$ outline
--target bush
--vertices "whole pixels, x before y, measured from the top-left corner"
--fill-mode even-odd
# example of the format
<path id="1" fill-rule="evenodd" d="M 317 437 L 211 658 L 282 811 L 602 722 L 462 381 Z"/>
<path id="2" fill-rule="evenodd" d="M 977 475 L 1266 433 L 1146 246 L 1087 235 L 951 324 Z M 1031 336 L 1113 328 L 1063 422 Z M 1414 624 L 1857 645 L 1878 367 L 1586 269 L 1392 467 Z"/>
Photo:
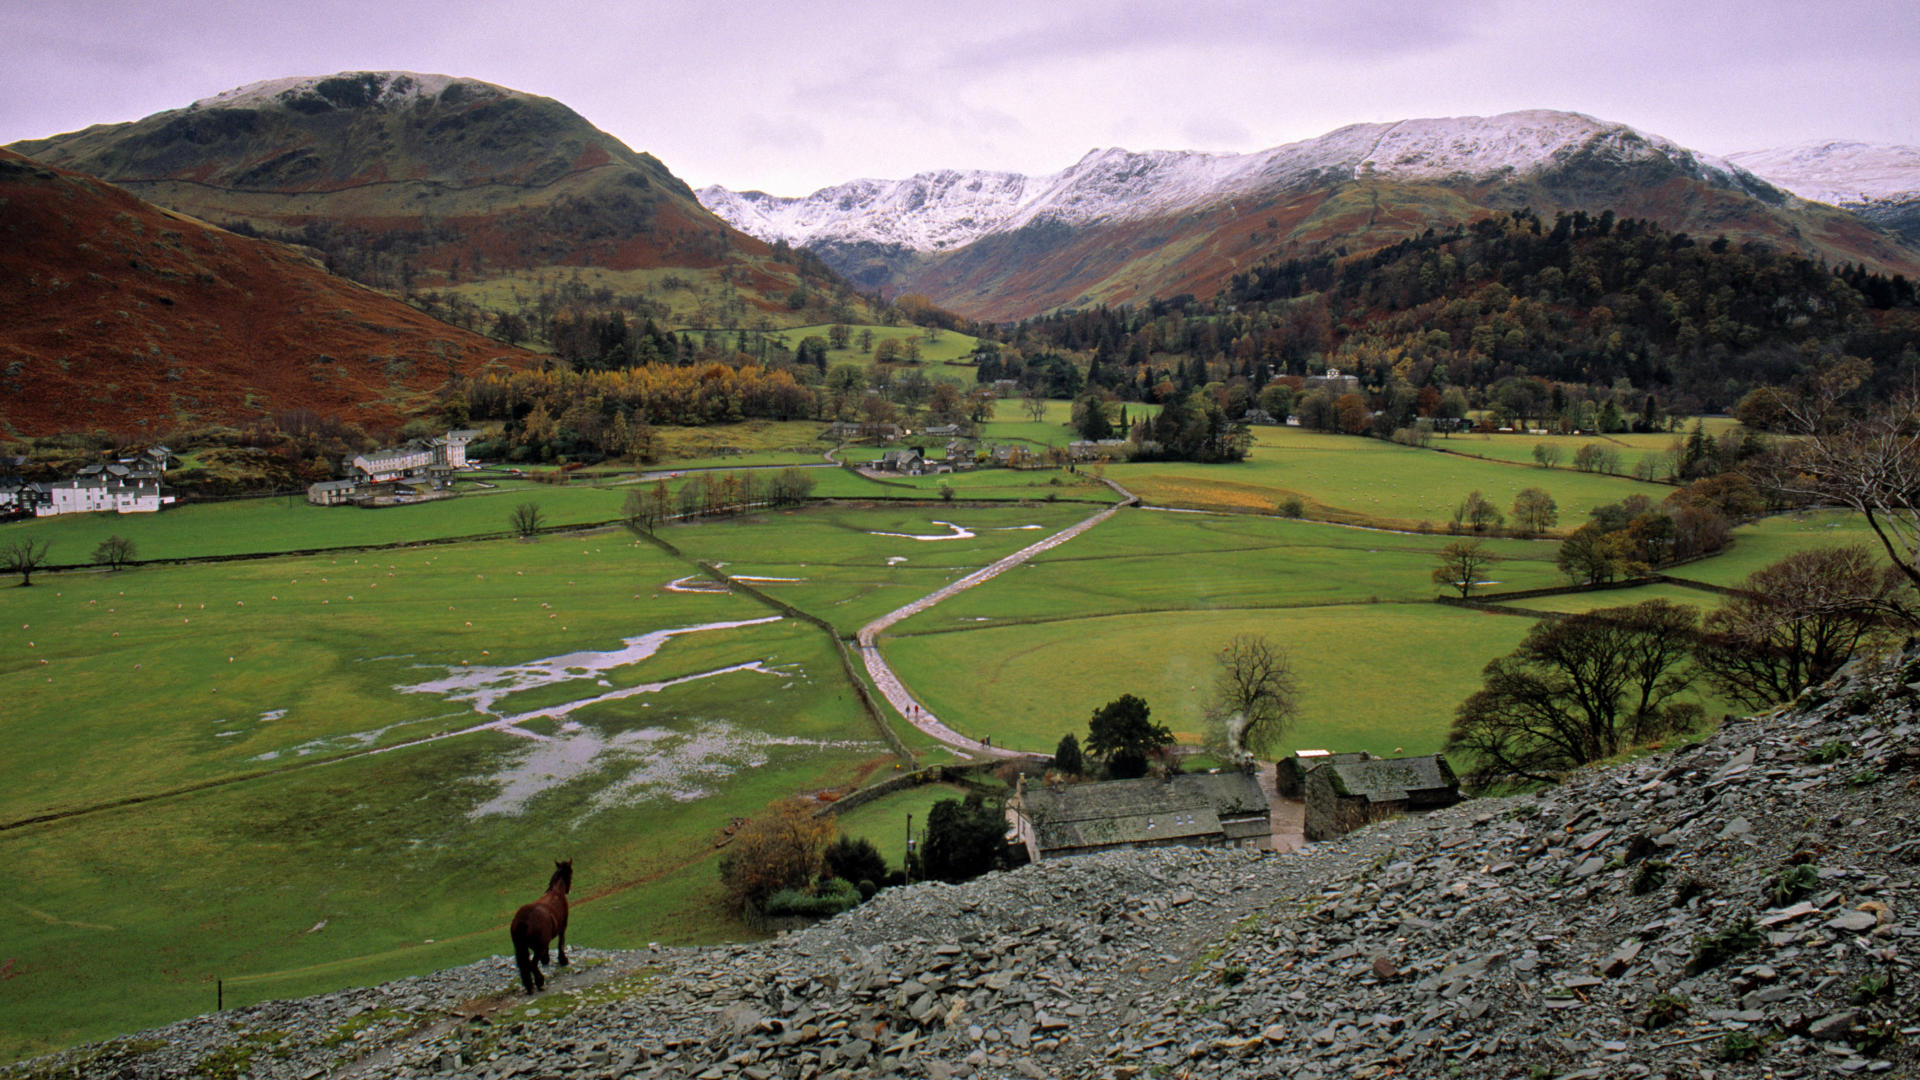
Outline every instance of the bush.
<path id="1" fill-rule="evenodd" d="M 844 880 L 835 878 L 823 881 L 816 892 L 811 894 L 797 889 L 783 889 L 768 896 L 762 906 L 763 913 L 769 917 L 785 917 L 796 916 L 826 918 L 850 909 L 861 902 L 862 896 L 857 887 Z"/>
<path id="2" fill-rule="evenodd" d="M 884 879 L 888 871 L 884 858 L 873 843 L 864 837 L 854 838 L 842 835 L 826 848 L 822 856 L 825 873 L 834 878 L 849 882 L 872 881 Z"/>

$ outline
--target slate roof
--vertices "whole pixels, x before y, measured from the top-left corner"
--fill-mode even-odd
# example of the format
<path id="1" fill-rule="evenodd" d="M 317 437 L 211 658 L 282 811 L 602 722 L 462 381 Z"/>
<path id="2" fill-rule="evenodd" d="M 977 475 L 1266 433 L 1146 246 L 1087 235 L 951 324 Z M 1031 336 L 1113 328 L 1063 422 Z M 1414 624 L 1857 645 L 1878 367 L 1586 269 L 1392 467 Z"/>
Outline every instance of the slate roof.
<path id="1" fill-rule="evenodd" d="M 1225 834 L 1221 819 L 1267 812 L 1266 800 L 1253 776 L 1238 772 L 1183 775 L 1164 780 L 1155 778 L 1072 785 L 1056 789 L 1029 786 L 1023 794 L 1025 816 L 1031 821 L 1038 847 L 1043 851 L 1069 850 L 1131 843 L 1162 842 Z"/>
<path id="2" fill-rule="evenodd" d="M 1392 802 L 1406 800 L 1411 792 L 1457 789 L 1458 779 L 1444 757 L 1437 755 L 1347 762 L 1334 761 L 1317 767 L 1314 774 L 1326 774 L 1336 794 L 1346 796 L 1364 796 L 1371 802 Z"/>

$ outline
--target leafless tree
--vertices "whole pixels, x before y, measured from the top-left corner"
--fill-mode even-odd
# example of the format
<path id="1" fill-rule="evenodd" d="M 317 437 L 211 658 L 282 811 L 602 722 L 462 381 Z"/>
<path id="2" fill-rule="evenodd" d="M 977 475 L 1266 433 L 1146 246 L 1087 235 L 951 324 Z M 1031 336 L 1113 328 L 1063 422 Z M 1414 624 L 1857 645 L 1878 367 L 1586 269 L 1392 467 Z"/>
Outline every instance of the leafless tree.
<path id="1" fill-rule="evenodd" d="M 10 541 L 0 548 L 0 570 L 21 574 L 21 587 L 31 586 L 31 573 L 47 563 L 49 542 L 24 536 Z"/>
<path id="2" fill-rule="evenodd" d="M 92 554 L 92 561 L 96 564 L 106 565 L 112 570 L 119 570 L 136 557 L 136 546 L 133 540 L 114 535 L 100 542 Z"/>
<path id="3" fill-rule="evenodd" d="M 1451 542 L 1443 548 L 1440 554 L 1440 563 L 1431 574 L 1433 581 L 1459 590 L 1462 598 L 1467 598 L 1478 583 L 1480 573 L 1498 558 L 1478 540 Z"/>
<path id="4" fill-rule="evenodd" d="M 544 514 L 539 505 L 533 502 L 527 502 L 517 505 L 510 515 L 510 528 L 523 539 L 529 539 L 537 535 L 544 523 Z"/>
<path id="5" fill-rule="evenodd" d="M 1920 590 L 1920 440 L 1920 394 L 1905 392 L 1856 414 L 1844 408 L 1842 399 L 1852 387 L 1844 375 L 1828 379 L 1786 409 L 1801 437 L 1786 441 L 1780 454 L 1760 466 L 1760 481 L 1793 498 L 1851 509 L 1861 514 L 1904 578 Z"/>
<path id="6" fill-rule="evenodd" d="M 1278 742 L 1298 711 L 1298 683 L 1287 651 L 1261 634 L 1238 634 L 1214 655 L 1220 666 L 1213 699 L 1206 712 L 1208 727 L 1229 753 L 1237 756 L 1251 747 L 1269 748 Z"/>

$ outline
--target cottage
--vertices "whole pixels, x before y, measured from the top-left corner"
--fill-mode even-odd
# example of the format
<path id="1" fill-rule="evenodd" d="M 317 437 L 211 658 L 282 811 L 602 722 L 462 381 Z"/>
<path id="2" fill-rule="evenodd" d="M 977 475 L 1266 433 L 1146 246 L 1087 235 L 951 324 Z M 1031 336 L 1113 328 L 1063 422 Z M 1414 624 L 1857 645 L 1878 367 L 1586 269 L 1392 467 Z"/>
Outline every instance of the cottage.
<path id="1" fill-rule="evenodd" d="M 923 433 L 926 437 L 933 439 L 953 439 L 963 435 L 964 431 L 960 424 L 936 424 L 927 427 Z"/>
<path id="2" fill-rule="evenodd" d="M 111 511 L 124 514 L 158 512 L 163 506 L 175 502 L 175 496 L 163 495 L 158 482 L 143 480 L 123 480 L 117 477 L 96 476 L 62 481 L 36 486 L 43 495 L 35 500 L 34 512 L 36 516 L 51 516 L 60 514 Z"/>
<path id="3" fill-rule="evenodd" d="M 1112 460 L 1125 457 L 1127 441 L 1123 439 L 1104 439 L 1100 440 L 1083 440 L 1070 442 L 1067 446 L 1068 457 L 1074 461 Z"/>
<path id="4" fill-rule="evenodd" d="M 876 463 L 876 467 L 882 470 L 913 476 L 921 475 L 926 471 L 927 463 L 920 451 L 913 449 L 894 449 L 886 451 Z"/>
<path id="5" fill-rule="evenodd" d="M 1270 807 L 1254 773 L 1246 771 L 1226 770 L 1212 773 L 1059 786 L 1029 787 L 1023 779 L 1008 803 L 1009 824 L 1016 839 L 1034 860 L 1112 849 L 1167 846 L 1242 847 L 1264 850 L 1271 847 Z"/>
<path id="6" fill-rule="evenodd" d="M 1439 754 L 1404 758 L 1371 758 L 1350 762 L 1329 762 L 1312 769 L 1305 777 L 1305 812 L 1304 837 L 1311 842 L 1332 839 L 1370 823 L 1411 812 L 1443 808 L 1460 802 L 1459 781 L 1444 757 Z"/>
<path id="7" fill-rule="evenodd" d="M 1356 376 L 1344 374 L 1338 369 L 1329 367 L 1324 375 L 1307 376 L 1304 380 L 1304 385 L 1307 390 L 1325 388 L 1336 394 L 1358 393 L 1359 389 L 1359 381 Z"/>
<path id="8" fill-rule="evenodd" d="M 321 481 L 308 486 L 307 499 L 310 504 L 322 506 L 342 505 L 353 501 L 358 493 L 360 484 L 353 480 Z"/>

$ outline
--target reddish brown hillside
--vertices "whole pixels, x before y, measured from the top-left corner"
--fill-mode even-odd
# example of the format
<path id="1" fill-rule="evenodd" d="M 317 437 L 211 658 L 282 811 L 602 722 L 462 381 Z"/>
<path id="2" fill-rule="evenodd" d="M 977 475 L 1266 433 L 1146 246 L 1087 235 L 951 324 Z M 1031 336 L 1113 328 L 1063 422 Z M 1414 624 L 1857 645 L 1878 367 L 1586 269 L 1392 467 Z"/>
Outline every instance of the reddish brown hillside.
<path id="1" fill-rule="evenodd" d="M 18 436 L 102 429 L 133 436 L 156 435 L 182 424 L 229 423 L 288 409 L 308 409 L 375 429 L 393 427 L 407 414 L 428 405 L 451 372 L 470 373 L 495 360 L 516 367 L 536 357 L 442 323 L 379 293 L 336 277 L 284 245 L 241 237 L 151 205 L 106 182 L 0 150 L 0 430 Z"/>

